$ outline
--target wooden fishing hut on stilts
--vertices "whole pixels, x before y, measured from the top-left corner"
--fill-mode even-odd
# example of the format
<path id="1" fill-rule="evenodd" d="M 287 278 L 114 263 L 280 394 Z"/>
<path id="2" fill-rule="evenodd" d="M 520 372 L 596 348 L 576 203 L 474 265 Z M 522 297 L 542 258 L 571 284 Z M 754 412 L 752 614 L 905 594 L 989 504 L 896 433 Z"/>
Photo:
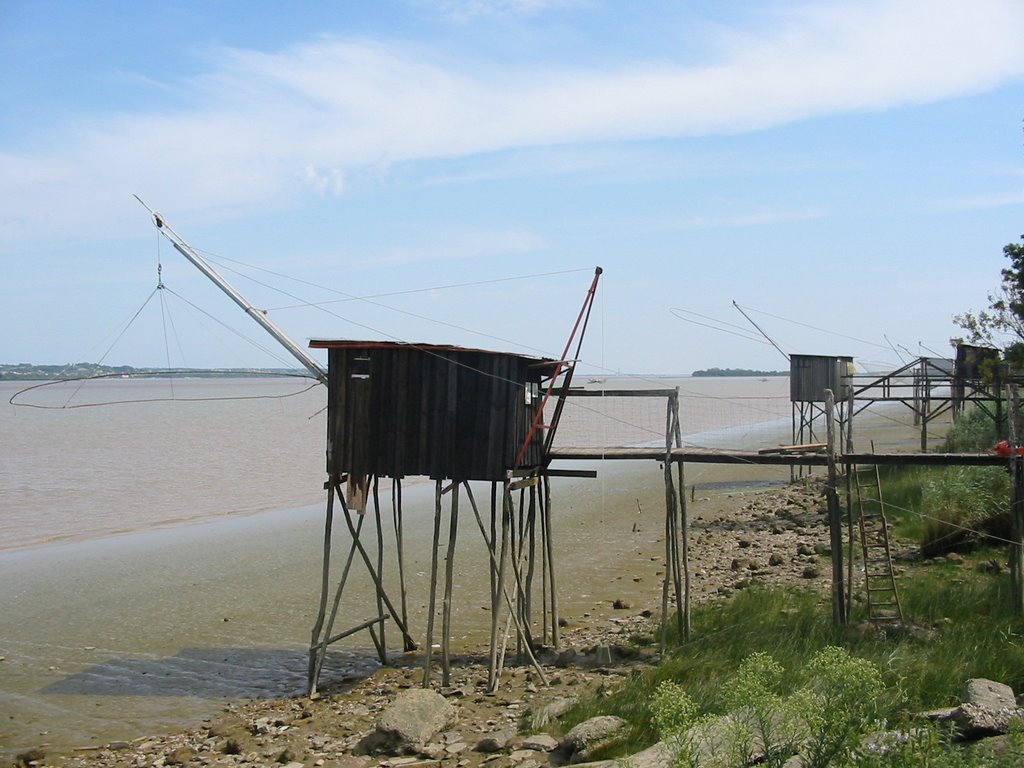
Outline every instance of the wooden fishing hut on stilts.
<path id="1" fill-rule="evenodd" d="M 366 629 L 382 663 L 387 663 L 386 621 L 394 621 L 407 651 L 417 648 L 409 628 L 403 534 L 402 481 L 406 476 L 427 476 L 435 481 L 435 508 L 423 685 L 430 685 L 444 496 L 450 497 L 442 611 L 442 684 L 448 685 L 454 558 L 461 495 L 464 491 L 488 550 L 491 620 L 488 688 L 496 689 L 510 631 L 515 626 L 518 652 L 529 657 L 543 682 L 547 679 L 533 655 L 532 603 L 539 564 L 543 641 L 559 645 L 558 603 L 552 531 L 550 477 L 596 477 L 596 470 L 551 469 L 554 441 L 602 271 L 598 266 L 561 357 L 552 359 L 443 345 L 372 341 L 324 340 L 311 342 L 310 347 L 328 350 L 329 366 L 327 371 L 245 298 L 138 196 L 157 228 L 179 252 L 328 388 L 327 493 L 320 600 L 309 651 L 308 691 L 315 695 L 329 645 Z M 678 632 L 689 634 L 689 571 L 680 564 L 680 521 L 682 525 L 682 560 L 686 558 L 685 505 L 681 464 L 676 488 L 671 467 L 672 450 L 681 450 L 677 390 L 666 392 L 618 392 L 622 396 L 668 396 L 665 447 L 655 458 L 662 459 L 666 484 L 666 575 L 663 590 L 662 645 L 666 641 L 669 592 L 674 583 L 677 606 L 684 606 Z M 375 615 L 342 631 L 335 631 L 344 590 L 357 555 L 374 585 Z M 385 563 L 380 479 L 391 479 L 391 502 L 396 548 L 394 566 Z M 340 509 L 352 540 L 332 590 L 332 544 L 336 509 Z M 484 522 L 469 481 L 490 482 L 489 528 Z M 392 600 L 385 577 L 386 567 L 395 567 L 399 598 Z M 364 522 L 372 517 L 376 541 L 368 545 Z M 508 609 L 504 630 L 499 632 L 502 605 Z"/>
<path id="2" fill-rule="evenodd" d="M 826 391 L 833 393 L 838 411 L 837 421 L 840 432 L 840 444 L 846 444 L 848 414 L 851 410 L 849 400 L 852 391 L 852 382 L 854 373 L 853 356 L 836 356 L 792 354 L 790 358 L 790 398 L 792 406 L 792 439 L 794 445 L 820 444 L 824 436 L 816 430 L 816 426 L 824 425 L 826 412 Z"/>
<path id="3" fill-rule="evenodd" d="M 533 656 L 532 597 L 539 569 L 542 595 L 543 634 L 558 645 L 558 609 L 550 510 L 550 475 L 559 474 L 594 475 L 549 470 L 548 457 L 601 272 L 598 268 L 561 360 L 442 345 L 314 339 L 309 346 L 328 351 L 327 501 L 321 595 L 310 646 L 309 693 L 315 694 L 329 644 L 365 629 L 369 632 L 382 664 L 388 660 L 384 625 L 389 619 L 400 633 L 405 651 L 417 648 L 409 627 L 403 539 L 402 479 L 411 476 L 427 476 L 435 482 L 435 500 L 423 685 L 431 682 L 445 496 L 448 500 L 448 521 L 442 597 L 440 646 L 442 685 L 449 684 L 453 573 L 460 500 L 467 499 L 489 553 L 491 619 L 488 688 L 496 688 L 508 636 L 514 625 L 518 650 L 528 656 L 543 680 L 545 676 Z M 358 556 L 373 582 L 376 595 L 375 616 L 340 632 L 335 631 L 341 600 L 353 561 Z M 338 509 L 353 540 L 333 590 L 331 552 L 334 519 Z M 392 515 L 397 553 L 391 563 L 385 563 L 380 480 L 390 478 Z M 491 483 L 486 521 L 469 481 Z M 384 570 L 393 566 L 399 595 L 393 599 L 385 585 Z M 367 545 L 363 527 L 369 517 L 375 530 L 375 547 Z M 578 336 L 576 355 L 570 359 L 569 350 Z M 504 606 L 507 610 L 504 629 L 500 626 Z"/>

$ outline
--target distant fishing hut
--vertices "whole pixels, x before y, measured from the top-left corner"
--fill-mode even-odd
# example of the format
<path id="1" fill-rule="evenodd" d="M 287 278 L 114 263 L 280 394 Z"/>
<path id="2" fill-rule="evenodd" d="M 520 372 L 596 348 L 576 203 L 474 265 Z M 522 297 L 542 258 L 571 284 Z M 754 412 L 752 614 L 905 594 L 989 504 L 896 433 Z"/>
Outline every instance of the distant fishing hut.
<path id="1" fill-rule="evenodd" d="M 839 422 L 842 431 L 845 422 L 844 407 L 852 392 L 854 369 L 853 356 L 802 355 L 794 354 L 790 356 L 790 398 L 793 409 L 793 444 L 806 444 L 819 442 L 819 437 L 815 432 L 815 422 L 825 414 L 825 391 L 830 390 L 840 410 Z"/>

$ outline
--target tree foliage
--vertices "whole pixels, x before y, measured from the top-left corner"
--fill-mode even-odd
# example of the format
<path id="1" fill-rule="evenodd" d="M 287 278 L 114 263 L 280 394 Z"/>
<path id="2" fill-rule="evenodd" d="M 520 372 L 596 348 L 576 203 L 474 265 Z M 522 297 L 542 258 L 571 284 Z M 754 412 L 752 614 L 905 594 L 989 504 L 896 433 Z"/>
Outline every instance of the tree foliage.
<path id="1" fill-rule="evenodd" d="M 1011 264 L 1001 270 L 1002 281 L 1000 287 L 988 295 L 989 308 L 976 312 L 969 311 L 953 317 L 954 322 L 966 331 L 967 343 L 1003 348 L 1006 359 L 1018 366 L 1024 364 L 1024 234 L 1020 243 L 1010 243 L 1003 247 L 1003 254 Z"/>

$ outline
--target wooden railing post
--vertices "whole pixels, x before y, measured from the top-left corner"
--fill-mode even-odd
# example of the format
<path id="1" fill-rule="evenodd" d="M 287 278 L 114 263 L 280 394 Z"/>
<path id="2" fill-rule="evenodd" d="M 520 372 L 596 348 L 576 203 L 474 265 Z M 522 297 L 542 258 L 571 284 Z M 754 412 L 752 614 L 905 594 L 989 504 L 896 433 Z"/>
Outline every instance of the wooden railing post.
<path id="1" fill-rule="evenodd" d="M 838 485 L 837 450 L 835 428 L 835 397 L 831 389 L 825 389 L 825 404 L 828 474 L 826 493 L 829 523 L 832 567 L 832 587 L 833 621 L 838 626 L 845 626 L 847 622 L 844 591 L 842 521 L 837 489 Z"/>
<path id="2" fill-rule="evenodd" d="M 1011 591 L 1015 610 L 1020 614 L 1024 614 L 1024 486 L 1024 458 L 1017 454 L 1021 441 L 1018 388 L 1016 384 L 1009 384 L 1009 419 L 1010 439 L 1009 466 L 1011 482 L 1011 522 L 1010 567 Z"/>

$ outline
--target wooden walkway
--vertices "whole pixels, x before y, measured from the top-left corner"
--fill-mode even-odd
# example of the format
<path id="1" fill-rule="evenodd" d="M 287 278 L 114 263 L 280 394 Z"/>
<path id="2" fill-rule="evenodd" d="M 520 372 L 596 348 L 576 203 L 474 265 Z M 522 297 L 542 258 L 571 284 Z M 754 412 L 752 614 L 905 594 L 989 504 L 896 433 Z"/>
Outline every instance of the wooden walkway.
<path id="1" fill-rule="evenodd" d="M 765 453 L 753 451 L 733 451 L 688 447 L 671 449 L 672 462 L 799 466 L 828 466 L 828 455 L 824 452 L 802 453 Z M 881 465 L 917 465 L 940 466 L 966 465 L 981 466 L 1007 466 L 1008 458 L 986 453 L 850 453 L 836 455 L 836 464 Z M 549 454 L 552 460 L 664 460 L 666 453 L 665 448 L 649 447 L 636 448 L 626 447 L 588 448 L 565 447 L 552 449 Z"/>

